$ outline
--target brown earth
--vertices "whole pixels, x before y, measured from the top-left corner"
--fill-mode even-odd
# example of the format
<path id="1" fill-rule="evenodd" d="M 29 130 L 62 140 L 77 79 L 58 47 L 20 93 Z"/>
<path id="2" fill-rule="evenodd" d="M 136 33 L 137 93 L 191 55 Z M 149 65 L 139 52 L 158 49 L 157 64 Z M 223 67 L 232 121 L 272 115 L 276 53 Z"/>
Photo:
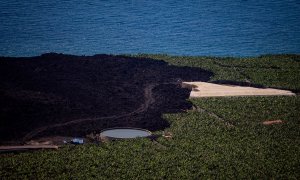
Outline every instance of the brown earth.
<path id="1" fill-rule="evenodd" d="M 264 121 L 263 124 L 263 125 L 267 125 L 280 124 L 284 122 L 281 120 L 266 120 L 268 121 Z"/>
<path id="2" fill-rule="evenodd" d="M 189 98 L 190 90 L 181 86 L 181 81 L 208 81 L 213 74 L 200 68 L 182 67 L 172 66 L 163 61 L 120 56 L 99 55 L 89 56 L 78 56 L 49 53 L 37 57 L 17 58 L 0 57 L 0 144 L 19 144 L 31 139 L 50 136 L 84 136 L 94 131 L 100 131 L 105 128 L 116 127 L 137 127 L 152 130 L 162 130 L 170 125 L 161 117 L 163 113 L 178 112 L 191 108 L 192 104 L 185 100 Z"/>
<path id="3" fill-rule="evenodd" d="M 208 97 L 214 97 L 235 96 L 292 96 L 297 95 L 291 91 L 278 89 L 268 88 L 263 88 L 249 87 L 233 85 L 219 84 L 203 82 L 183 82 L 183 86 L 190 87 L 192 90 L 190 96 L 190 98 Z"/>

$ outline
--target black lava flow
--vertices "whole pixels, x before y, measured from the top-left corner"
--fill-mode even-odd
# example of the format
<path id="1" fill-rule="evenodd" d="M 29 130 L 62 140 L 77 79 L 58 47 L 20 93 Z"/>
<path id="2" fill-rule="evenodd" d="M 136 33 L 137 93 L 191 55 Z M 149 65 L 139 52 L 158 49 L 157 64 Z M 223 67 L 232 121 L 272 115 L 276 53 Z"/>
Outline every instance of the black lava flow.
<path id="1" fill-rule="evenodd" d="M 121 115 L 120 118 L 91 121 L 84 121 L 47 129 L 36 135 L 36 137 L 60 135 L 65 136 L 83 136 L 89 133 L 112 127 L 137 127 L 152 130 L 161 130 L 169 126 L 168 122 L 162 118 L 162 113 L 175 113 L 191 108 L 192 104 L 187 101 L 190 90 L 181 87 L 180 81 L 208 81 L 213 74 L 208 71 L 198 68 L 173 66 L 163 61 L 150 59 L 121 56 L 102 55 L 86 56 L 77 56 L 51 53 L 35 57 L 24 57 L 20 58 L 0 57 L 0 144 L 10 141 L 20 141 L 27 133 L 39 128 L 81 119 L 116 116 Z M 137 113 L 130 113 L 142 107 L 148 98 L 152 98 L 148 107 Z M 151 91 L 146 97 L 146 89 L 152 85 Z M 124 114 L 130 114 L 129 116 L 122 116 Z"/>

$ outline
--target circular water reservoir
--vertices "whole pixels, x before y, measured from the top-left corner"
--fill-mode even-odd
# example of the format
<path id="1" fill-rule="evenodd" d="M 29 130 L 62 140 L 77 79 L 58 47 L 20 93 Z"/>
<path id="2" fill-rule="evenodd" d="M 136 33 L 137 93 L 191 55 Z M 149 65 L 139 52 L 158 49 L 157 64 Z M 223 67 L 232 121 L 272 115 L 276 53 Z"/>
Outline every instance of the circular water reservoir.
<path id="1" fill-rule="evenodd" d="M 127 139 L 141 137 L 148 137 L 152 135 L 153 134 L 149 131 L 144 129 L 135 128 L 131 128 L 128 127 L 124 128 L 112 128 L 104 130 L 100 133 L 100 136 L 103 137 L 110 139 Z"/>

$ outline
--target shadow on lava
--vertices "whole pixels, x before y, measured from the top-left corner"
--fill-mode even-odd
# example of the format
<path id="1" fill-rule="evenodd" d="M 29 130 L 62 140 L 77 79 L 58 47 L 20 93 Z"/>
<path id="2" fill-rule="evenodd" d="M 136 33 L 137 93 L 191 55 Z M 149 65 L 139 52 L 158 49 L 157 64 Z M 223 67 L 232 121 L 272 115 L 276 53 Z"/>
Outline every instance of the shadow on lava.
<path id="1" fill-rule="evenodd" d="M 70 136 L 83 136 L 93 131 L 99 131 L 105 128 L 126 126 L 144 128 L 154 131 L 163 129 L 169 126 L 168 122 L 161 117 L 163 113 L 178 112 L 191 108 L 191 104 L 186 100 L 189 96 L 190 90 L 181 87 L 181 81 L 208 81 L 213 74 L 205 70 L 197 68 L 172 66 L 163 61 L 151 59 L 104 55 L 84 56 L 78 56 L 50 53 L 35 57 L 17 58 L 0 57 L 0 117 L 1 121 L 0 132 L 0 142 L 15 141 L 21 140 L 26 136 L 32 138 L 57 135 Z"/>

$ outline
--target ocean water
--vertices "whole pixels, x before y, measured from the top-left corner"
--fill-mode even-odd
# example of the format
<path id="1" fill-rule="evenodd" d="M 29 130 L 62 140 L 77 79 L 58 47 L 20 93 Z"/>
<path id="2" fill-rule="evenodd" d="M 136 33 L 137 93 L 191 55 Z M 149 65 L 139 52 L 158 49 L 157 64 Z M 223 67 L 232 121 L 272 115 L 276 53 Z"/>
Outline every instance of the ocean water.
<path id="1" fill-rule="evenodd" d="M 300 53 L 300 0 L 221 0 L 217 1 L 203 0 L 92 0 L 85 1 L 77 0 L 0 0 L 0 56 L 33 56 L 49 52 L 53 52 L 82 55 L 90 55 L 102 53 L 108 54 L 147 53 L 159 53 L 175 55 L 193 55 L 236 56 L 255 56 L 263 54 L 294 53 Z"/>

